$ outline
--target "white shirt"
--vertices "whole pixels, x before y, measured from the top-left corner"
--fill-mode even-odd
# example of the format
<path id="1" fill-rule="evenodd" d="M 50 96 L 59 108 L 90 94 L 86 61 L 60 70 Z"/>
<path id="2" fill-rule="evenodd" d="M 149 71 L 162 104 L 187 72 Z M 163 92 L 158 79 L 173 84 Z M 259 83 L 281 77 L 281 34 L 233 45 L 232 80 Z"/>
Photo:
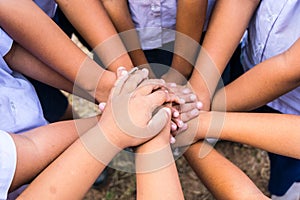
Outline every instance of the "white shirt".
<path id="1" fill-rule="evenodd" d="M 1 200 L 6 199 L 7 199 L 8 191 L 12 182 L 15 172 L 17 160 L 16 152 L 16 148 L 13 140 L 9 134 L 1 130 L 0 131 L 0 198 Z"/>
<path id="2" fill-rule="evenodd" d="M 267 59 L 286 51 L 300 36 L 300 1 L 296 0 L 279 0 L 275 1 L 271 0 L 262 0 L 255 15 L 249 25 L 248 32 L 248 38 L 244 39 L 245 45 L 242 51 L 242 63 L 245 69 L 248 70 L 254 66 Z M 299 87 L 269 103 L 268 106 L 269 106 L 283 113 L 300 115 L 300 89 Z"/>

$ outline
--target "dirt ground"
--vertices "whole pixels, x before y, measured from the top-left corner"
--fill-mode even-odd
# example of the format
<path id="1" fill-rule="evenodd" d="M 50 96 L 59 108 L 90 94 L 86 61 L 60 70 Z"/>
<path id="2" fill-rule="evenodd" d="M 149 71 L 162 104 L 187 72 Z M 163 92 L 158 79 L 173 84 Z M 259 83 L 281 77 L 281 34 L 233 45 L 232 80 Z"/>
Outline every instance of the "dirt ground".
<path id="1" fill-rule="evenodd" d="M 267 188 L 269 173 L 269 161 L 266 152 L 249 146 L 225 141 L 219 141 L 215 147 L 215 148 L 234 163 L 248 175 L 259 188 L 261 190 L 268 196 Z M 84 198 L 86 200 L 113 200 L 117 199 L 122 200 L 131 200 L 135 199 L 135 176 L 134 174 L 116 170 L 109 168 L 109 174 L 103 185 L 91 188 Z M 179 174 L 184 194 L 187 200 L 213 200 L 214 198 L 197 177 L 184 158 L 182 157 L 176 161 Z M 95 115 L 97 112 L 97 107 L 81 98 L 70 96 L 70 100 L 73 104 L 76 111 L 82 117 L 87 117 Z"/>
<path id="2" fill-rule="evenodd" d="M 224 141 L 220 141 L 216 144 L 215 148 L 236 165 L 251 178 L 251 179 L 264 194 L 269 195 L 267 188 L 269 176 L 269 162 L 267 152 L 245 145 Z M 99 186 L 91 188 L 85 196 L 84 200 L 134 200 L 136 191 L 135 178 L 134 174 L 116 170 L 109 168 L 108 176 L 105 182 Z M 213 200 L 214 198 L 211 194 L 201 182 L 183 157 L 181 157 L 176 162 L 184 194 L 186 200 Z M 70 102 L 72 103 L 76 112 L 82 117 L 94 116 L 99 111 L 95 105 L 75 96 L 69 95 Z M 75 36 L 71 39 L 85 52 L 90 55 L 86 48 L 80 44 Z"/>

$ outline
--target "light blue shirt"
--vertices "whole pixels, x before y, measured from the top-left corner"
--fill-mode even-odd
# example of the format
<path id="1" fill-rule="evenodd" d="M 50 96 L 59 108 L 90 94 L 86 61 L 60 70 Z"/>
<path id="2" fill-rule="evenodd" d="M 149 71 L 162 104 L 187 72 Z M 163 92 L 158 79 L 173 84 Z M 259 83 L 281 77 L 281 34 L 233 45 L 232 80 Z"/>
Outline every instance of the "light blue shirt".
<path id="1" fill-rule="evenodd" d="M 15 72 L 10 69 L 6 63 L 3 58 L 7 53 L 10 49 L 12 44 L 12 40 L 4 31 L 0 29 L 0 93 L 0 130 L 5 130 L 3 131 L 18 133 L 32 129 L 47 124 L 46 120 L 44 119 L 42 109 L 39 100 L 33 87 L 29 81 L 23 76 L 19 73 Z"/>
<path id="2" fill-rule="evenodd" d="M 242 63 L 245 69 L 248 70 L 254 66 L 267 59 L 286 51 L 300 36 L 300 1 L 296 0 L 279 0 L 275 1 L 271 0 L 262 0 L 260 5 L 256 13 L 249 24 L 248 33 L 248 38 L 244 39 L 245 45 L 242 51 Z M 268 106 L 269 106 L 283 113 L 300 115 L 300 89 L 299 87 L 290 92 L 269 103 Z"/>
<path id="3" fill-rule="evenodd" d="M 177 13 L 177 0 L 128 0 L 129 9 L 131 14 L 132 19 L 138 32 L 141 45 L 143 50 L 147 50 L 162 47 L 162 45 L 175 40 L 176 17 Z M 208 10 L 206 18 L 206 27 L 212 10 L 216 0 L 208 0 Z"/>
<path id="4" fill-rule="evenodd" d="M 1 28 L 0 31 L 0 130 L 16 133 L 19 133 L 41 126 L 48 124 L 43 115 L 42 109 L 38 98 L 34 88 L 28 80 L 24 76 L 19 73 L 12 71 L 7 64 L 3 58 L 7 54 L 11 48 L 13 41 Z M 34 2 L 47 14 L 51 17 L 53 17 L 57 6 L 54 0 L 35 0 Z"/>

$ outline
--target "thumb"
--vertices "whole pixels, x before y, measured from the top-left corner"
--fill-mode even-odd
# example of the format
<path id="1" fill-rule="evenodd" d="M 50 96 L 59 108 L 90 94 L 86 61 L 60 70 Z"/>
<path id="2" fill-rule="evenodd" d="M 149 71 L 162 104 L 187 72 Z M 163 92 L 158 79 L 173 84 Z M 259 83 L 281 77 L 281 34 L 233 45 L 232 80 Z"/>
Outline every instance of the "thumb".
<path id="1" fill-rule="evenodd" d="M 170 120 L 171 115 L 171 111 L 170 108 L 167 108 L 165 107 L 161 109 L 155 114 L 154 114 L 150 121 L 148 123 L 147 128 L 153 135 L 157 135 L 167 124 Z"/>

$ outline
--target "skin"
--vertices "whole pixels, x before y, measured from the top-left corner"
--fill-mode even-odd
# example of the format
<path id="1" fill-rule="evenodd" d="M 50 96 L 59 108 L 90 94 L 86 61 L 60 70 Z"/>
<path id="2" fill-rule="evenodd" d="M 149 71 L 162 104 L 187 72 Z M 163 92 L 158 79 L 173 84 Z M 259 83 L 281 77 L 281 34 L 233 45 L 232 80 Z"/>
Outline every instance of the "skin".
<path id="1" fill-rule="evenodd" d="M 114 73 L 104 70 L 82 52 L 57 26 L 49 17 L 30 0 L 23 0 L 21 1 L 0 1 L 0 6 L 1 12 L 0 16 L 1 22 L 1 26 L 15 41 L 17 43 L 38 59 L 73 83 L 76 81 L 76 84 L 84 90 L 88 92 L 91 96 L 95 96 L 96 100 L 100 102 L 106 100 L 116 78 Z M 48 37 L 39 37 L 42 35 L 47 36 Z"/>
<path id="2" fill-rule="evenodd" d="M 206 12 L 207 2 L 206 0 L 178 0 L 178 6 L 176 27 L 176 31 L 180 33 L 176 35 L 174 55 L 175 55 L 172 62 L 172 68 L 180 73 L 187 78 L 191 72 L 192 68 L 191 61 L 193 62 L 201 36 Z M 137 32 L 135 31 L 135 27 L 131 17 L 127 3 L 127 0 L 102 0 L 103 4 L 119 33 L 126 31 L 130 31 L 124 35 L 123 41 L 127 49 L 134 50 L 129 53 L 133 63 L 137 66 L 142 65 L 149 68 L 147 60 L 141 48 Z M 180 77 L 180 81 L 183 78 L 171 70 L 169 74 L 163 78 L 168 82 L 178 82 L 177 78 Z M 150 74 L 150 77 L 154 77 L 154 74 Z M 181 57 L 187 58 L 187 61 Z M 186 45 L 187 41 L 189 45 Z M 181 83 L 183 80 L 178 83 Z"/>
<path id="3" fill-rule="evenodd" d="M 185 153 L 185 157 L 190 164 L 197 175 L 203 182 L 208 189 L 214 196 L 216 199 L 220 199 L 233 200 L 238 198 L 243 200 L 260 199 L 268 199 L 255 185 L 249 178 L 248 176 L 232 163 L 227 159 L 217 152 L 217 151 L 210 147 L 210 145 L 204 142 L 199 142 L 189 148 L 191 149 Z M 208 148 L 211 150 L 208 155 L 202 158 L 196 157 L 193 152 L 199 152 L 199 148 Z"/>
<path id="4" fill-rule="evenodd" d="M 78 0 L 73 1 L 63 0 L 56 0 L 56 2 L 59 6 L 68 19 L 76 29 L 83 37 L 87 42 L 94 50 L 101 59 L 105 66 L 110 70 L 115 72 L 119 66 L 124 66 L 127 70 L 131 69 L 133 65 L 121 40 L 117 34 L 117 32 L 109 17 L 104 8 L 101 1 L 95 0 L 82 1 Z"/>
<path id="5" fill-rule="evenodd" d="M 17 165 L 18 177 L 23 177 L 23 173 L 29 173 L 32 178 L 41 170 L 32 170 L 32 163 L 31 159 L 40 160 L 43 165 L 38 168 L 44 168 L 23 193 L 19 197 L 19 199 L 39 199 L 44 198 L 49 199 L 82 198 L 98 176 L 112 158 L 122 149 L 131 146 L 144 144 L 137 149 L 141 153 L 148 153 L 159 146 L 166 146 L 168 151 L 167 155 L 172 156 L 170 153 L 169 136 L 169 126 L 171 114 L 170 109 L 161 109 L 153 116 L 145 114 L 153 110 L 153 102 L 158 106 L 162 105 L 168 98 L 168 94 L 164 91 L 156 90 L 157 85 L 154 84 L 134 90 L 142 82 L 148 74 L 143 71 L 139 71 L 132 75 L 128 75 L 126 71 L 122 70 L 119 73 L 119 78 L 112 92 L 106 108 L 100 120 L 84 121 L 78 120 L 81 134 L 79 140 L 77 133 L 78 129 L 74 129 L 74 121 L 55 123 L 49 126 L 41 127 L 27 133 L 19 134 L 11 134 L 16 144 L 18 157 Z M 141 132 L 141 137 L 134 137 L 120 129 L 113 114 L 114 99 L 119 100 L 131 94 L 135 94 L 135 97 L 129 99 L 129 105 L 143 105 L 143 109 L 135 109 L 131 106 L 129 107 L 130 115 L 135 119 L 139 119 L 139 122 L 133 120 L 132 123 L 138 123 L 143 127 L 148 127 L 155 131 L 149 135 L 145 135 Z M 174 195 L 174 197 L 183 197 L 174 161 L 169 166 L 152 174 L 148 174 L 142 182 L 138 181 L 138 188 L 149 188 L 148 184 L 156 185 L 152 181 L 162 175 L 171 180 L 175 187 L 169 187 L 169 185 L 162 183 L 161 187 L 151 190 L 151 194 L 158 193 L 153 196 L 161 196 L 162 189 L 169 195 Z M 53 144 L 45 143 L 49 138 L 47 130 L 53 130 Z M 70 138 L 63 135 L 61 131 L 68 135 L 70 134 Z M 30 165 L 31 168 L 27 169 L 22 168 Z M 152 88 L 157 91 L 152 93 Z M 150 143 L 144 143 L 151 139 Z M 18 180 L 14 180 L 15 186 Z M 65 137 L 56 137 L 60 135 Z"/>
<path id="6" fill-rule="evenodd" d="M 226 65 L 240 41 L 249 22 L 259 3 L 259 0 L 232 0 L 228 1 L 224 0 L 216 1 L 216 4 L 210 20 L 209 26 L 202 45 L 202 50 L 199 54 L 197 59 L 195 68 L 189 81 L 196 93 L 200 101 L 203 102 L 205 110 L 210 110 L 211 102 L 219 79 L 226 66 Z"/>

